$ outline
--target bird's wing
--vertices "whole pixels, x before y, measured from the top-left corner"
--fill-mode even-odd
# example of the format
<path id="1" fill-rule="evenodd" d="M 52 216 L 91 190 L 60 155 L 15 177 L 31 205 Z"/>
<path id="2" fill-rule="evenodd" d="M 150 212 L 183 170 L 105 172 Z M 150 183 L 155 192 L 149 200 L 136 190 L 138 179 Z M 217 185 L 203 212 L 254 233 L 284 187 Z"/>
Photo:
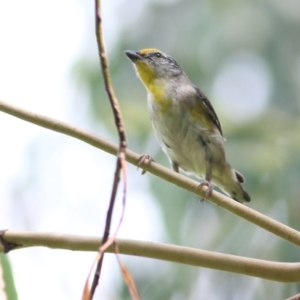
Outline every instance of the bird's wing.
<path id="1" fill-rule="evenodd" d="M 198 114 L 201 114 L 204 118 L 208 119 L 208 123 L 212 123 L 219 131 L 222 136 L 223 136 L 221 125 L 218 118 L 216 113 L 212 105 L 208 99 L 204 94 L 199 88 L 195 87 L 197 98 L 196 106 L 194 108 Z"/>

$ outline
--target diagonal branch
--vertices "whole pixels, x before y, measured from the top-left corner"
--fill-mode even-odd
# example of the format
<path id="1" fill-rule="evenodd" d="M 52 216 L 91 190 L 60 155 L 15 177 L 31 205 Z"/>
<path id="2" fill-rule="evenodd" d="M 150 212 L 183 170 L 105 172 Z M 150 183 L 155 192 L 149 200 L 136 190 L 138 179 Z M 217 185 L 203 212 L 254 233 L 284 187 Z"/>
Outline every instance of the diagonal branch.
<path id="1" fill-rule="evenodd" d="M 19 108 L 7 103 L 0 101 L 0 110 L 16 117 L 40 126 L 45 128 L 71 136 L 111 154 L 116 155 L 119 147 L 115 144 L 102 138 L 84 130 L 63 122 Z M 225 209 L 288 241 L 296 245 L 300 246 L 300 232 L 285 225 L 233 200 L 220 193 L 213 191 L 212 196 L 208 198 L 208 200 Z M 198 189 L 199 183 L 183 175 L 174 172 L 154 162 L 149 165 L 147 159 L 141 166 L 141 168 L 165 180 L 201 197 L 205 195 L 205 189 Z M 127 149 L 126 152 L 126 160 L 132 164 L 138 167 L 139 155 Z"/>
<path id="2" fill-rule="evenodd" d="M 185 247 L 142 241 L 117 239 L 117 243 L 121 254 L 145 257 L 200 267 L 202 267 L 240 274 L 281 282 L 300 282 L 300 263 L 286 263 L 261 260 L 208 251 Z M 3 238 L 8 242 L 21 245 L 19 248 L 38 246 L 43 246 L 56 249 L 62 249 L 76 251 L 96 251 L 101 241 L 98 237 L 92 237 L 54 233 L 37 233 L 12 231 L 8 230 L 3 233 Z M 113 253 L 115 251 L 113 244 L 105 251 Z M 0 245 L 0 253 L 1 251 L 1 243 Z"/>

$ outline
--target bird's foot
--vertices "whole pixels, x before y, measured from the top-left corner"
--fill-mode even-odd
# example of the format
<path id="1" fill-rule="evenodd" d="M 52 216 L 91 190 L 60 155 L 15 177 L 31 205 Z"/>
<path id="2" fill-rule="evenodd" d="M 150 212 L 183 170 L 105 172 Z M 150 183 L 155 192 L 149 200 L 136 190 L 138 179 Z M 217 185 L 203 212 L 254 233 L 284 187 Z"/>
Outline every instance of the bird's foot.
<path id="1" fill-rule="evenodd" d="M 205 181 L 199 184 L 199 186 L 200 188 L 204 186 L 208 188 L 207 189 L 204 197 L 203 199 L 202 197 L 200 201 L 202 202 L 206 200 L 206 199 L 212 195 L 213 190 L 213 186 L 211 182 L 209 181 Z"/>
<path id="2" fill-rule="evenodd" d="M 154 160 L 150 155 L 146 154 L 141 154 L 138 160 L 138 165 L 137 169 L 139 169 L 143 163 L 147 160 L 149 161 L 146 163 L 151 164 L 152 160 L 153 162 Z M 140 174 L 144 175 L 146 172 L 146 170 L 142 170 L 142 173 Z"/>

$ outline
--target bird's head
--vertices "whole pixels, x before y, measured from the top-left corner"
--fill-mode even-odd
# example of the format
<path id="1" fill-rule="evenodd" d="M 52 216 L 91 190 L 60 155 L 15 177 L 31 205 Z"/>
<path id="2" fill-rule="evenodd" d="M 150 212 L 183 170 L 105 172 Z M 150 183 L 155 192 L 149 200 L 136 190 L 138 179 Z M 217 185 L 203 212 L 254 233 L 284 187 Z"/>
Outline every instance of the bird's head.
<path id="1" fill-rule="evenodd" d="M 153 84 L 155 80 L 169 80 L 182 74 L 182 70 L 174 59 L 170 56 L 157 49 L 153 48 L 149 48 L 138 51 L 134 51 L 130 50 L 124 51 L 127 56 L 133 63 L 136 69 L 138 75 L 146 87 Z"/>

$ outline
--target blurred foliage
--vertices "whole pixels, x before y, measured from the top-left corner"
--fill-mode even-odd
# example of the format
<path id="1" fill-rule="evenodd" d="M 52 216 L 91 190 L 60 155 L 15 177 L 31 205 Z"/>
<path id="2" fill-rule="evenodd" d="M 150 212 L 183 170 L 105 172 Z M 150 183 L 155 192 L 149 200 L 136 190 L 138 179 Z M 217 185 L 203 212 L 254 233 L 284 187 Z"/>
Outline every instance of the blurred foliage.
<path id="1" fill-rule="evenodd" d="M 146 92 L 134 73 L 132 66 L 123 53 L 127 49 L 137 50 L 148 47 L 157 47 L 175 58 L 195 84 L 201 87 L 209 97 L 212 93 L 212 87 L 222 67 L 228 58 L 242 52 L 250 53 L 260 58 L 269 68 L 271 79 L 271 88 L 266 105 L 252 120 L 238 123 L 216 108 L 224 130 L 228 160 L 247 178 L 246 187 L 252 197 L 250 207 L 299 230 L 300 194 L 300 121 L 299 117 L 300 103 L 300 2 L 275 0 L 253 1 L 190 0 L 182 1 L 169 0 L 159 1 L 145 1 L 129 0 L 119 3 L 116 17 L 121 24 L 118 41 L 109 55 L 113 81 L 120 103 L 129 139 L 130 148 L 138 153 L 148 152 L 160 163 L 168 166 L 168 161 L 154 140 L 146 105 Z M 299 252 L 298 248 L 209 203 L 200 203 L 198 198 L 148 174 L 144 176 L 151 181 L 152 192 L 163 213 L 165 228 L 168 235 L 165 242 L 256 258 L 290 262 L 299 261 Z M 215 271 L 155 261 L 158 275 L 162 265 L 169 265 L 159 279 L 146 269 L 135 278 L 144 299 L 283 299 L 300 291 L 300 284 L 285 284 Z M 99 84 L 100 72 L 97 56 L 92 59 L 83 57 L 76 67 L 76 79 L 90 95 L 90 110 L 93 117 L 115 132 L 111 110 L 103 86 Z M 121 299 L 130 299 L 124 286 L 120 291 Z M 131 269 L 133 276 L 142 265 L 132 263 Z M 151 285 L 147 290 L 142 288 Z"/>
<path id="2" fill-rule="evenodd" d="M 10 264 L 8 258 L 5 254 L 1 253 L 0 256 L 0 266 L 2 275 L 0 281 L 1 279 L 1 287 L 3 287 L 3 292 L 1 288 L 1 296 L 5 298 L 0 298 L 3 299 L 12 300 L 16 300 L 18 299 L 17 292 L 15 287 L 14 280 Z M 2 294 L 3 293 L 5 293 L 5 295 Z"/>

